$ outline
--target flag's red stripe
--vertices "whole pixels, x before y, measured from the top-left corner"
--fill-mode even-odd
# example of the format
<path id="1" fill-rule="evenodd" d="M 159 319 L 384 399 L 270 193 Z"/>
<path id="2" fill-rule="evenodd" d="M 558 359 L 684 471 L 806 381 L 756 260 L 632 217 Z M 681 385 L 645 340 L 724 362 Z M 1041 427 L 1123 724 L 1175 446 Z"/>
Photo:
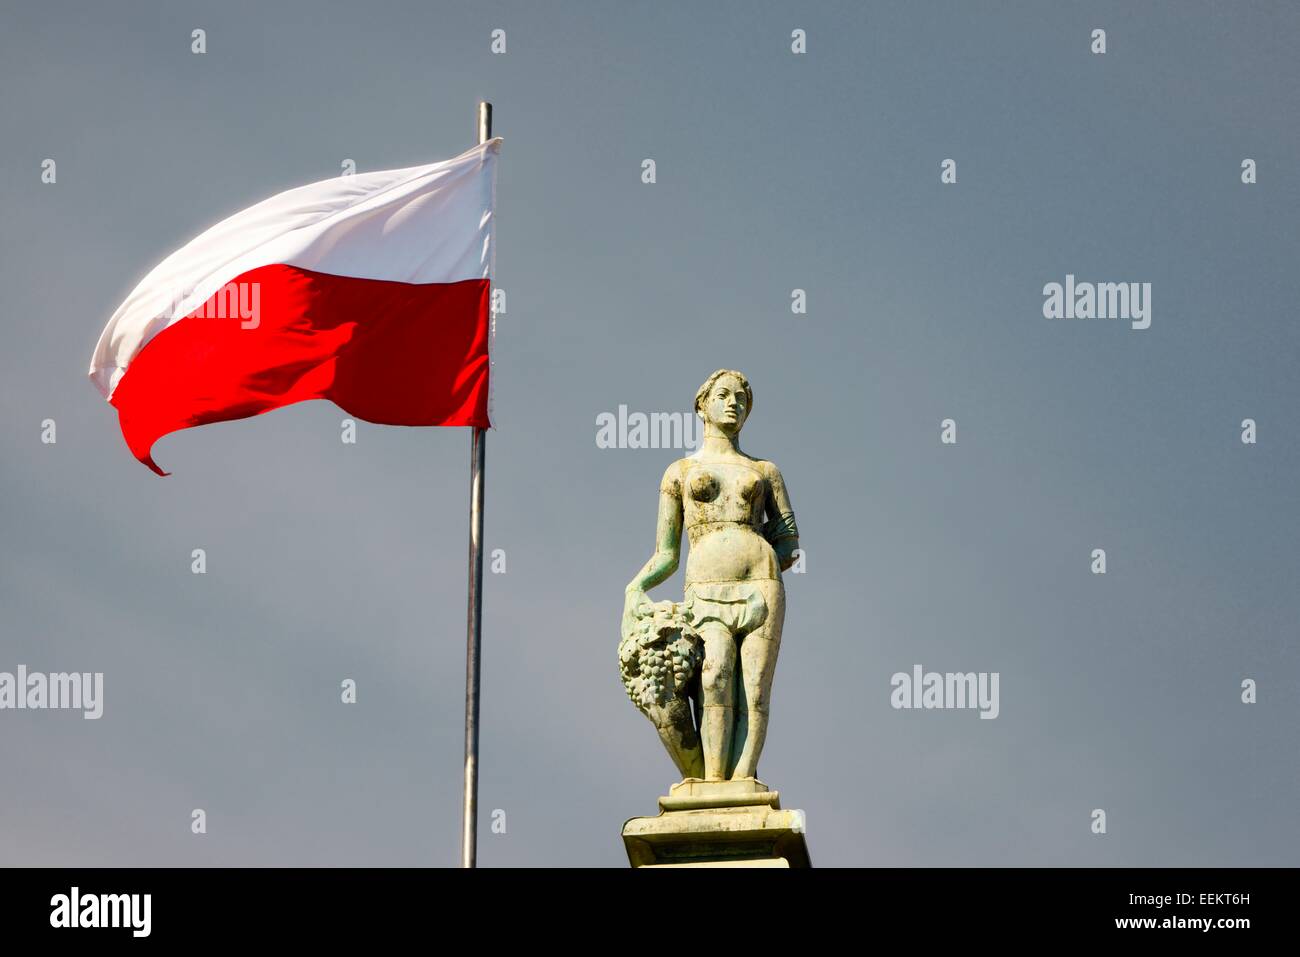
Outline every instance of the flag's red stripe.
<path id="1" fill-rule="evenodd" d="M 111 397 L 132 454 L 162 475 L 149 453 L 155 440 L 173 431 L 195 425 L 247 417 L 307 399 L 330 399 L 354 417 L 381 424 L 488 426 L 488 279 L 442 284 L 413 284 L 336 276 L 274 264 L 243 273 L 226 294 L 217 294 L 201 309 L 159 332 L 136 356 Z M 245 307 L 254 305 L 253 283 L 257 283 L 256 316 L 245 320 L 238 310 L 241 290 Z"/>

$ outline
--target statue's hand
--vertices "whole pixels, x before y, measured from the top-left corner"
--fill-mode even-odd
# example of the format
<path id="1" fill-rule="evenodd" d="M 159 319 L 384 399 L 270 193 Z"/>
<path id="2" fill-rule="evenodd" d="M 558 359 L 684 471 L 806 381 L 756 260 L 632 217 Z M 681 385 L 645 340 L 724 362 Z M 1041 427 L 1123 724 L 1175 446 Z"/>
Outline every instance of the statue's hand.
<path id="1" fill-rule="evenodd" d="M 644 615 L 653 613 L 653 605 L 643 589 L 636 587 L 629 587 L 625 593 L 625 602 L 622 619 L 621 633 L 623 637 L 629 636 L 635 629 L 638 618 Z"/>

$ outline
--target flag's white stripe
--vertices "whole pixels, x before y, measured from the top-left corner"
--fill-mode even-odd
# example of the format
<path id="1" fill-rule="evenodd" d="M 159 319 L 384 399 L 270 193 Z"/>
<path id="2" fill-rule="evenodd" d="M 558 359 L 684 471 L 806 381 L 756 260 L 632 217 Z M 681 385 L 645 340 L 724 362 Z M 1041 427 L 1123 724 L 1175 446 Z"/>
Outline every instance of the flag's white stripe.
<path id="1" fill-rule="evenodd" d="M 221 221 L 166 258 L 141 281 L 109 320 L 94 351 L 89 375 L 108 399 L 133 359 L 157 333 L 194 310 L 235 277 L 260 266 L 283 264 L 341 276 L 415 283 L 445 283 L 490 277 L 493 249 L 494 166 L 501 140 L 497 138 L 475 147 L 453 159 L 423 166 L 342 176 L 283 192 Z"/>

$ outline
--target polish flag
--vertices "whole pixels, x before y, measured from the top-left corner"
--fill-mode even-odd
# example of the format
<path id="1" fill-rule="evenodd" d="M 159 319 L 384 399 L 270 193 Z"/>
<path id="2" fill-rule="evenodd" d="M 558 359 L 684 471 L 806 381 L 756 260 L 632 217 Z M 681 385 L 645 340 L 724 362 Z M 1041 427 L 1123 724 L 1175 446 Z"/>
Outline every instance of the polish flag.
<path id="1" fill-rule="evenodd" d="M 501 140 L 497 137 L 443 163 L 342 176 L 283 192 L 221 221 L 166 258 L 142 280 L 108 321 L 92 356 L 89 377 L 117 410 L 125 441 L 135 457 L 162 476 L 150 453 L 155 440 L 181 428 L 247 417 L 307 399 L 329 399 L 355 418 L 390 425 L 491 427 L 489 291 L 493 257 L 495 168 Z"/>

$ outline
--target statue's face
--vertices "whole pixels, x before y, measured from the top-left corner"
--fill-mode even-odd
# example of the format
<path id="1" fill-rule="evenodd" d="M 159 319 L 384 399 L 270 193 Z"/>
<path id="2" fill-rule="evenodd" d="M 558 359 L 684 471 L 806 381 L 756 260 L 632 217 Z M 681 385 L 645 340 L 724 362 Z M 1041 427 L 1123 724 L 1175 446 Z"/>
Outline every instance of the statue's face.
<path id="1" fill-rule="evenodd" d="M 726 435 L 733 435 L 739 432 L 743 426 L 749 412 L 745 390 L 739 379 L 730 375 L 724 375 L 714 382 L 709 392 L 701 404 L 700 412 L 705 421 L 715 426 Z"/>

